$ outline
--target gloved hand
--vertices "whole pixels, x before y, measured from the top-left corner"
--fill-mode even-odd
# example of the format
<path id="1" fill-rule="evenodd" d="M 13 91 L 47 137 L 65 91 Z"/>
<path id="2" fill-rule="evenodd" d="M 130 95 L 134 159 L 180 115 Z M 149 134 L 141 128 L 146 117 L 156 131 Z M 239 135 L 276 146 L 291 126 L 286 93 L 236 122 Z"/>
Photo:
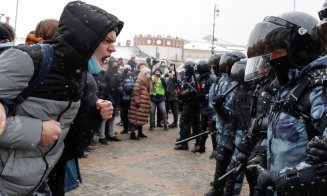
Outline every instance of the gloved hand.
<path id="1" fill-rule="evenodd" d="M 265 195 L 266 191 L 267 193 L 267 187 L 275 189 L 277 180 L 277 176 L 276 174 L 265 169 L 263 169 L 259 171 L 259 175 L 257 179 L 257 183 L 255 188 L 259 193 L 259 195 Z"/>
<path id="2" fill-rule="evenodd" d="M 327 161 L 327 138 L 324 136 L 316 136 L 308 143 L 306 153 L 307 153 L 307 157 L 306 162 L 310 164 L 316 164 L 321 163 Z"/>
<path id="3" fill-rule="evenodd" d="M 248 173 L 252 173 L 251 174 L 256 180 L 260 173 L 264 168 L 267 164 L 266 161 L 267 160 L 266 153 L 266 147 L 264 146 L 257 146 L 251 154 L 248 159 L 247 165 L 247 169 Z"/>
<path id="4" fill-rule="evenodd" d="M 245 153 L 240 151 L 238 151 L 236 155 L 236 160 L 240 162 L 241 163 L 245 163 L 247 161 L 248 157 L 249 156 Z"/>
<path id="5" fill-rule="evenodd" d="M 241 162 L 246 162 L 248 159 L 250 155 L 252 150 L 253 150 L 254 143 L 252 137 L 250 135 L 246 135 L 242 140 L 236 147 L 238 151 L 237 156 L 236 154 L 236 159 Z"/>
<path id="6" fill-rule="evenodd" d="M 213 104 L 215 105 L 213 105 L 215 109 L 219 109 L 223 104 L 225 100 L 225 97 L 221 95 L 218 95 L 214 97 L 213 100 Z"/>

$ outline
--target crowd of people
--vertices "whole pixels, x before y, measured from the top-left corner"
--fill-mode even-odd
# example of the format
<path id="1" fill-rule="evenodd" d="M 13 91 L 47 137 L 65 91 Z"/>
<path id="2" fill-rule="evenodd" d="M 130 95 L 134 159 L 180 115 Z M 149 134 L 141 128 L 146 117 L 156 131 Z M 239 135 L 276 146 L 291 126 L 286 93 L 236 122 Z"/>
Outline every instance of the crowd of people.
<path id="1" fill-rule="evenodd" d="M 312 16 L 302 12 L 290 12 L 275 16 L 268 16 L 254 27 L 248 42 L 247 55 L 239 51 L 229 51 L 222 55 L 214 54 L 207 60 L 182 62 L 183 71 L 177 74 L 175 64 L 168 65 L 151 58 L 138 62 L 134 56 L 125 63 L 123 58 L 111 58 L 111 53 L 115 52 L 114 42 L 125 24 L 115 16 L 98 7 L 79 1 L 73 1 L 66 5 L 59 20 L 51 19 L 42 20 L 27 36 L 25 44 L 13 46 L 14 31 L 9 24 L 0 24 L 0 191 L 0 195 L 65 195 L 65 177 L 68 161 L 78 165 L 78 159 L 88 155 L 84 152 L 94 150 L 91 144 L 98 136 L 98 142 L 103 145 L 120 140 L 115 124 L 121 124 L 123 129 L 119 134 L 130 134 L 131 141 L 147 137 L 144 133 L 144 125 L 149 124 L 149 131 L 153 131 L 156 126 L 165 131 L 179 126 L 179 136 L 176 140 L 175 150 L 189 150 L 188 140 L 196 139 L 192 153 L 205 153 L 206 141 L 210 134 L 213 151 L 210 156 L 216 160 L 214 177 L 206 196 L 239 195 L 245 176 L 250 188 L 249 195 L 326 195 L 327 143 L 327 105 L 326 88 L 327 8 L 319 11 L 320 23 Z M 172 112 L 173 120 L 168 119 L 168 112 Z M 116 120 L 120 114 L 121 123 Z"/>

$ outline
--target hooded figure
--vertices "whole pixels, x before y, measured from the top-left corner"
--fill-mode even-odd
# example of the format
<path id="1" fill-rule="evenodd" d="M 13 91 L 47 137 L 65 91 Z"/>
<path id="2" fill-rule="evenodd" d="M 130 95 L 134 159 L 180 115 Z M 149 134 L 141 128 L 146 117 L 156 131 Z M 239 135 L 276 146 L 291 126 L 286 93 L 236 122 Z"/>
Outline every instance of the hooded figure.
<path id="1" fill-rule="evenodd" d="M 38 188 L 52 169 L 58 160 L 64 147 L 64 139 L 75 116 L 79 108 L 83 89 L 83 83 L 82 76 L 84 70 L 87 70 L 88 62 L 97 47 L 110 31 L 116 31 L 116 35 L 118 35 L 123 26 L 122 22 L 114 16 L 95 6 L 78 1 L 67 3 L 60 18 L 58 33 L 51 44 L 54 50 L 53 66 L 44 80 L 41 86 L 35 90 L 31 96 L 24 102 L 17 106 L 16 115 L 12 116 L 7 116 L 7 126 L 5 131 L 0 137 L 0 195 L 30 195 Z M 40 69 L 41 63 L 32 63 L 38 58 L 42 63 L 42 51 L 38 45 L 16 47 L 6 50 L 0 57 L 0 97 L 9 98 L 14 98 L 20 93 L 37 74 Z M 50 123 L 54 120 L 59 125 L 59 132 L 58 137 L 54 143 L 49 145 L 43 145 L 42 141 L 45 122 Z M 58 131 L 56 128 L 50 130 Z"/>
<path id="2" fill-rule="evenodd" d="M 7 49 L 13 46 L 12 41 L 11 43 L 12 39 L 10 33 L 5 27 L 0 24 L 0 54 Z"/>

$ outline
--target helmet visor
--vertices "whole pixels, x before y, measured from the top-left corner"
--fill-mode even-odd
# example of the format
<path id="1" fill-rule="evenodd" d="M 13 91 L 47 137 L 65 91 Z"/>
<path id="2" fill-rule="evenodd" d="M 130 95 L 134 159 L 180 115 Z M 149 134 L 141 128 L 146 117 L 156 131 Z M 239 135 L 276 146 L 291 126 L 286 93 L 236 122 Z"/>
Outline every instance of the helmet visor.
<path id="1" fill-rule="evenodd" d="M 270 68 L 269 61 L 271 54 L 267 54 L 265 55 L 259 56 L 251 58 L 248 59 L 247 62 L 245 70 L 244 81 L 249 81 L 257 79 L 268 75 Z"/>
<path id="2" fill-rule="evenodd" d="M 270 22 L 264 22 L 266 21 L 256 24 L 256 25 L 252 31 L 247 45 L 248 47 L 247 52 L 248 58 L 265 55 L 273 52 L 274 50 L 279 49 L 284 49 L 285 47 L 283 44 L 292 29 L 289 29 L 283 26 L 278 25 Z"/>

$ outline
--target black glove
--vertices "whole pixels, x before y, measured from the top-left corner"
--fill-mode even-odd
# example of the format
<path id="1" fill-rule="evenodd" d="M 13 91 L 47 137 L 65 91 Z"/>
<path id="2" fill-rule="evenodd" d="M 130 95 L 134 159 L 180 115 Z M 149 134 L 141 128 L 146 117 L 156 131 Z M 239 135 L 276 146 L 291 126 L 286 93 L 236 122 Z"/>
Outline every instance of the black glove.
<path id="1" fill-rule="evenodd" d="M 257 183 L 255 188 L 259 193 L 259 195 L 265 195 L 266 191 L 267 193 L 267 187 L 275 189 L 277 180 L 277 176 L 276 174 L 265 169 L 263 169 L 259 171 L 259 175 L 257 179 Z"/>
<path id="2" fill-rule="evenodd" d="M 236 156 L 236 160 L 242 163 L 245 163 L 248 159 L 250 153 L 248 153 L 246 145 L 245 145 L 241 143 L 239 144 L 238 144 L 236 148 L 238 149 Z"/>
<path id="3" fill-rule="evenodd" d="M 222 95 L 218 95 L 214 97 L 213 100 L 213 105 L 216 110 L 220 108 L 221 108 L 221 107 L 223 104 L 225 100 L 225 97 Z"/>
<path id="4" fill-rule="evenodd" d="M 327 161 L 327 138 L 324 136 L 316 136 L 308 143 L 306 153 L 307 153 L 307 157 L 306 162 L 310 164 L 316 164 L 321 163 Z"/>
<path id="5" fill-rule="evenodd" d="M 249 157 L 254 147 L 253 148 L 254 144 L 253 139 L 250 135 L 246 135 L 242 140 L 236 147 L 238 151 L 237 156 L 236 154 L 236 159 L 241 162 L 246 162 Z"/>

